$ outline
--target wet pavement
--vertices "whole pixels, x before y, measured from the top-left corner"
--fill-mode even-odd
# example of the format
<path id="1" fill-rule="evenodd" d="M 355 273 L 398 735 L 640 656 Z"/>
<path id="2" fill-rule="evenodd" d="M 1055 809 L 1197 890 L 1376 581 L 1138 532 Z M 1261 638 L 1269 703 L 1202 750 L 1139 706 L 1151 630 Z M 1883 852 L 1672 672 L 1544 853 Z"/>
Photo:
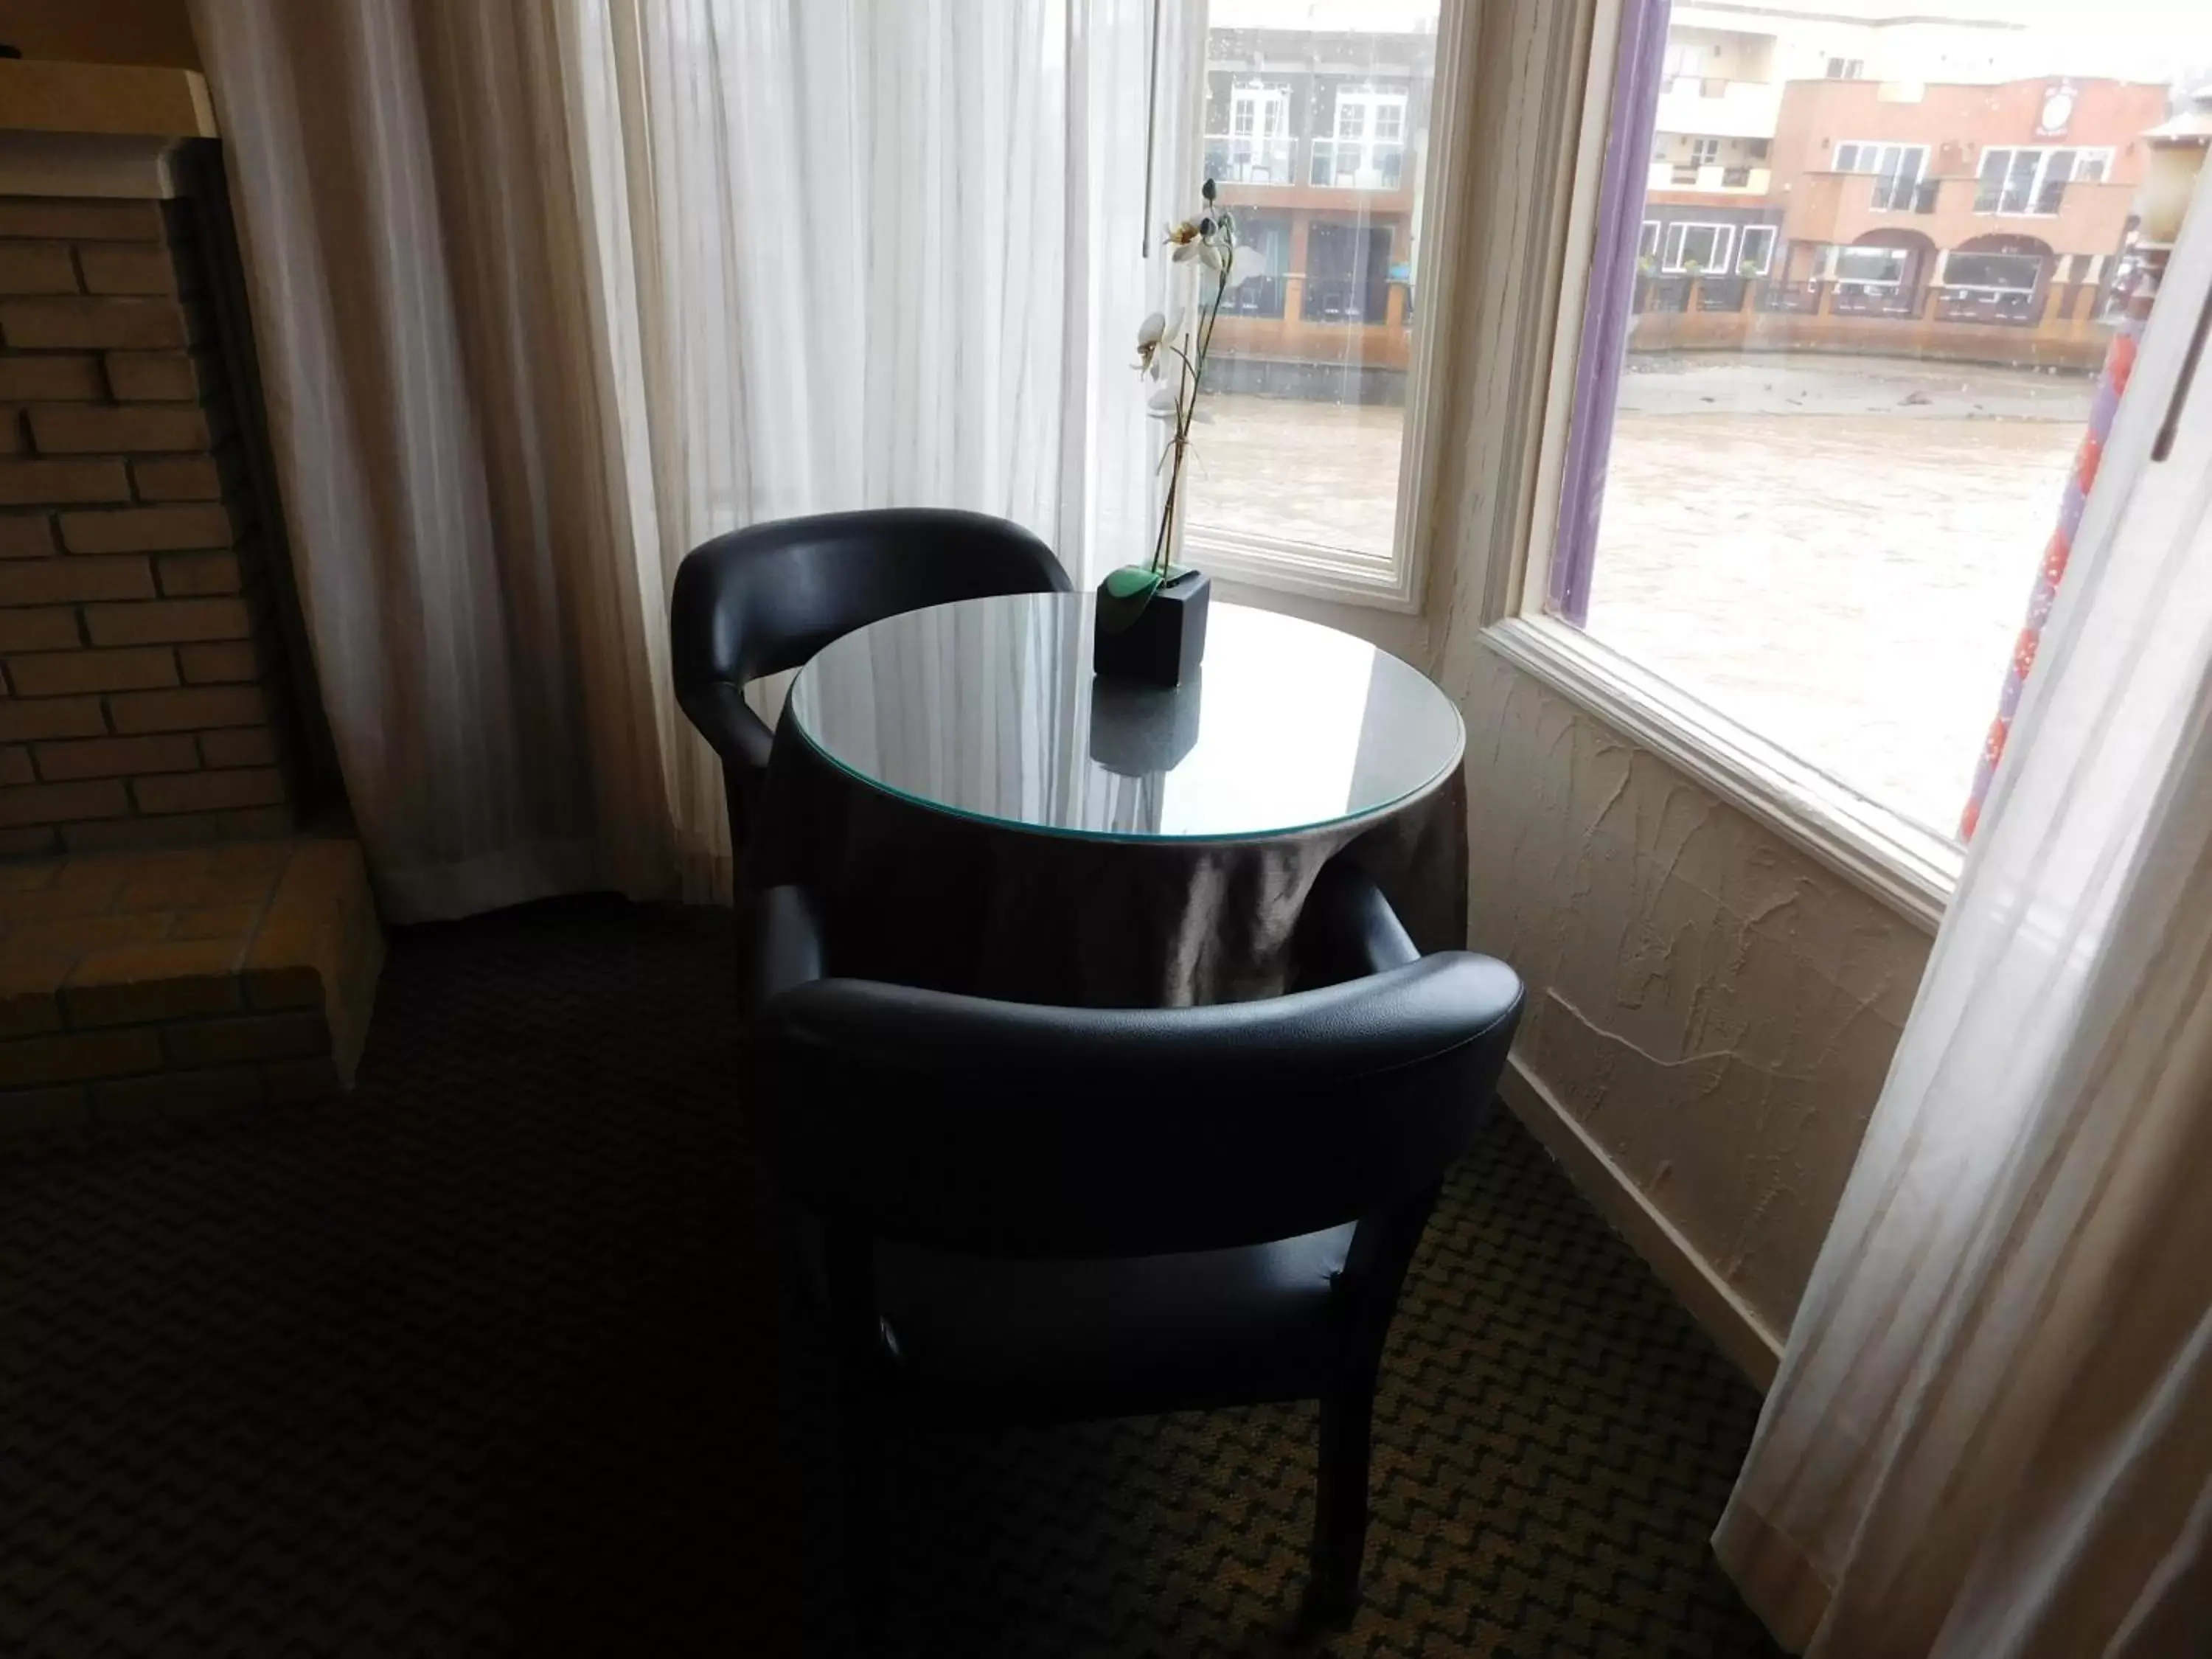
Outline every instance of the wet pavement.
<path id="1" fill-rule="evenodd" d="M 2091 382 L 2079 375 L 1872 359 L 1653 354 L 1633 358 L 1623 382 L 1587 625 L 1591 634 L 1883 804 L 1948 835 L 1955 827 L 2088 406 Z M 1218 418 L 1197 432 L 1200 471 L 1195 519 L 1297 539 L 1358 547 L 1386 557 L 1393 529 L 1401 410 L 1235 397 L 1212 399 Z"/>

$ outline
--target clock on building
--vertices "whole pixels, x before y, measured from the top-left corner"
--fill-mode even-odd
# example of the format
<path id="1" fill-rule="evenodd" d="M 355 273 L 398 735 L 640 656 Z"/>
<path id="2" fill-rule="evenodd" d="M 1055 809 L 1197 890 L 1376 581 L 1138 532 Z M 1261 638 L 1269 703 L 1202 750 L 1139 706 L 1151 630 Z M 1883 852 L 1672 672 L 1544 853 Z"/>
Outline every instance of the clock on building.
<path id="1" fill-rule="evenodd" d="M 2039 136 L 2056 136 L 2064 133 L 2074 111 L 2076 95 L 2071 87 L 2061 86 L 2048 91 L 2042 104 L 2038 131 Z"/>

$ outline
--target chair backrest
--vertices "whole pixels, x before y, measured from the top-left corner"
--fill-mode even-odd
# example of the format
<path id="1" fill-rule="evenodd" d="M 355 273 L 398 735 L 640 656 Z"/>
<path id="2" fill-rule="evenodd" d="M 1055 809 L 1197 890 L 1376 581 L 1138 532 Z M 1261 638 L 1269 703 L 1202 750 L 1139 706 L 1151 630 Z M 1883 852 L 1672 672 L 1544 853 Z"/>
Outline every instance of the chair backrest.
<path id="1" fill-rule="evenodd" d="M 802 664 L 830 641 L 868 622 L 933 605 L 1008 593 L 1071 591 L 1067 576 L 1047 545 L 1020 526 L 989 515 L 944 509 L 909 508 L 826 514 L 763 523 L 707 541 L 685 557 L 676 580 L 671 619 L 673 675 L 680 702 L 719 685 L 736 686 Z"/>
<path id="2" fill-rule="evenodd" d="M 833 1224 L 866 1235 L 1000 1256 L 1130 1255 L 1229 1248 L 1297 1235 L 1373 1215 L 1433 1184 L 1468 1147 L 1502 1070 L 1522 1000 L 1521 981 L 1504 963 L 1455 951 L 1425 957 L 1381 974 L 1268 1000 L 1164 1011 L 1071 1009 L 1010 1004 L 848 979 L 812 979 L 768 998 L 753 1028 L 766 1098 L 760 1102 L 781 1177 L 797 1197 Z"/>

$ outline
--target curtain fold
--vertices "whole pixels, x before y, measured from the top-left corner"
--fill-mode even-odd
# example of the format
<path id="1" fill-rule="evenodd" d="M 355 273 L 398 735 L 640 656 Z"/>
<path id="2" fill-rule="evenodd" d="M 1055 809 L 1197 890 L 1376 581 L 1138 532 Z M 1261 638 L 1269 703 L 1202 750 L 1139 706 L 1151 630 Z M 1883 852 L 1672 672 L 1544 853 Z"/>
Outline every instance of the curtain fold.
<path id="1" fill-rule="evenodd" d="M 2187 343 L 2212 290 L 2212 173 L 2206 177 L 2134 373 L 2005 763 L 1714 1546 L 1750 1601 L 1787 1646 L 1813 1655 L 2058 1659 L 2212 1652 L 2212 383 L 2179 398 Z M 2153 440 L 2172 407 L 2180 411 L 2173 453 L 2154 462 Z"/>
<path id="2" fill-rule="evenodd" d="M 431 919 L 598 884 L 653 896 L 672 890 L 672 866 L 648 689 L 635 670 L 659 622 L 610 551 L 617 518 L 591 457 L 601 415 L 578 304 L 584 272 L 569 191 L 538 158 L 564 153 L 558 113 L 543 95 L 550 41 L 542 9 L 523 3 L 450 8 L 386 0 L 300 8 L 267 0 L 196 0 L 192 17 L 217 101 L 246 249 L 264 383 L 301 600 L 343 775 L 388 917 Z"/>
<path id="3" fill-rule="evenodd" d="M 307 622 L 343 774 L 388 917 L 420 921 L 587 886 L 696 900 L 728 893 L 731 856 L 714 757 L 684 721 L 669 690 L 665 605 L 683 555 L 711 536 L 770 517 L 862 507 L 950 504 L 1008 516 L 1046 538 L 1079 580 L 1150 550 L 1158 450 L 1127 356 L 1137 321 L 1166 294 L 1166 260 L 1144 252 L 1194 187 L 1204 9 L 1169 0 L 193 0 L 194 21 L 232 158 L 272 432 Z"/>

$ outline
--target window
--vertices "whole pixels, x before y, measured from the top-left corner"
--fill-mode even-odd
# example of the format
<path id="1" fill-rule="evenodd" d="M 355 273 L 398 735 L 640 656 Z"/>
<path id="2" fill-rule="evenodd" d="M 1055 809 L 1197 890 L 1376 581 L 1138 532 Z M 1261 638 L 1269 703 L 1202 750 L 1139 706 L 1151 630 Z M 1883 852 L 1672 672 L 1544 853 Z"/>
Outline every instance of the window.
<path id="1" fill-rule="evenodd" d="M 1697 137 L 1690 141 L 1691 164 L 1695 167 L 1704 167 L 1717 164 L 1721 140 L 1714 137 Z"/>
<path id="2" fill-rule="evenodd" d="M 1737 273 L 1747 276 L 1765 276 L 1771 269 L 1773 251 L 1778 233 L 1775 227 L 1768 225 L 1751 225 L 1742 228 Z"/>
<path id="3" fill-rule="evenodd" d="M 2034 255 L 1978 252 L 1955 252 L 1949 256 L 1943 277 L 1947 287 L 1998 293 L 2031 293 L 2035 289 L 2043 270 L 2043 259 Z"/>
<path id="4" fill-rule="evenodd" d="M 1863 59 L 1831 57 L 1826 61 L 1825 79 L 1863 79 L 1864 73 L 1864 63 Z"/>
<path id="5" fill-rule="evenodd" d="M 1974 210 L 1977 214 L 2057 215 L 2063 204 L 2066 185 L 2071 182 L 2097 183 L 2106 179 L 2112 153 L 2110 149 L 2079 149 L 2066 148 L 1992 148 L 1984 150 L 1978 171 Z"/>
<path id="6" fill-rule="evenodd" d="M 1873 174 L 1877 179 L 1871 191 L 1870 205 L 1875 211 L 1905 211 L 1913 209 L 1926 162 L 1926 145 L 1846 141 L 1835 145 L 1834 167 L 1837 172 Z"/>
<path id="7" fill-rule="evenodd" d="M 1638 244 L 1638 253 L 1639 259 L 1656 257 L 1660 238 L 1660 222 L 1656 220 L 1644 220 L 1640 226 Z"/>
<path id="8" fill-rule="evenodd" d="M 1289 90 L 1286 86 L 1249 83 L 1234 86 L 1228 94 L 1225 129 L 1216 131 L 1221 118 L 1213 115 L 1206 141 L 1206 169 L 1214 178 L 1254 183 L 1288 184 L 1294 181 L 1289 129 Z"/>
<path id="9" fill-rule="evenodd" d="M 1833 276 L 1839 284 L 1861 289 L 1894 289 L 1902 283 L 1907 257 L 1905 250 L 1883 246 L 1851 246 L 1837 249 Z"/>
<path id="10" fill-rule="evenodd" d="M 1570 245 L 1571 261 L 1603 247 L 1607 263 L 1575 269 L 1541 423 L 1528 571 L 1497 645 L 1762 814 L 1881 890 L 1936 907 L 1958 864 L 1960 830 L 2045 551 L 2063 534 L 2078 453 L 2111 411 L 2099 369 L 2118 320 L 2099 317 L 2083 286 L 2160 264 L 2165 245 L 2137 240 L 2123 201 L 2077 215 L 2068 189 L 2132 190 L 2144 132 L 2170 118 L 2166 90 L 2108 81 L 2081 102 L 2067 144 L 1960 149 L 1962 135 L 1998 128 L 2012 106 L 2002 87 L 1927 79 L 1917 100 L 1882 105 L 1883 137 L 1845 137 L 1826 153 L 1778 143 L 1764 223 L 1662 223 L 1657 256 L 1662 270 L 1765 275 L 1765 282 L 1677 283 L 1633 281 L 1622 225 L 1649 236 L 1643 191 L 1654 169 L 1601 172 L 1607 112 L 1634 88 L 1657 157 L 1680 156 L 1657 125 L 1649 72 L 1626 64 L 1590 88 L 1577 179 L 1592 239 Z M 2182 27 L 2149 0 L 2106 0 L 2113 51 L 2212 62 L 2212 9 Z M 1999 20 L 2018 26 L 2021 78 L 2074 73 L 2078 38 L 2035 0 L 1994 0 Z M 1778 131 L 1803 132 L 1838 92 L 1802 80 L 1780 85 Z M 1936 171 L 1959 177 L 1946 201 L 2038 219 L 1996 226 L 1916 209 Z M 1945 362 L 1917 356 L 1932 325 L 1945 331 Z"/>
<path id="11" fill-rule="evenodd" d="M 1403 137 L 1407 99 L 1405 92 L 1341 88 L 1335 95 L 1333 131 L 1315 144 L 1311 182 L 1319 185 L 1369 190 L 1396 190 L 1401 179 L 1404 155 Z"/>
<path id="12" fill-rule="evenodd" d="M 1725 224 L 1678 222 L 1667 228 L 1662 270 L 1668 272 L 1698 271 L 1728 271 L 1735 227 Z"/>
<path id="13" fill-rule="evenodd" d="M 1434 151 L 1438 0 L 1396 0 L 1347 26 L 1306 0 L 1217 0 L 1208 27 L 1206 125 L 1210 168 L 1246 242 L 1259 251 L 1258 273 L 1231 292 L 1215 331 L 1202 426 L 1195 432 L 1184 542 L 1188 556 L 1224 575 L 1337 598 L 1411 608 L 1417 573 L 1401 550 L 1409 538 L 1411 505 L 1401 509 L 1401 484 L 1418 468 L 1417 434 L 1408 434 L 1408 385 L 1419 373 L 1426 311 L 1413 302 L 1427 276 L 1428 229 L 1438 221 L 1417 162 Z"/>

